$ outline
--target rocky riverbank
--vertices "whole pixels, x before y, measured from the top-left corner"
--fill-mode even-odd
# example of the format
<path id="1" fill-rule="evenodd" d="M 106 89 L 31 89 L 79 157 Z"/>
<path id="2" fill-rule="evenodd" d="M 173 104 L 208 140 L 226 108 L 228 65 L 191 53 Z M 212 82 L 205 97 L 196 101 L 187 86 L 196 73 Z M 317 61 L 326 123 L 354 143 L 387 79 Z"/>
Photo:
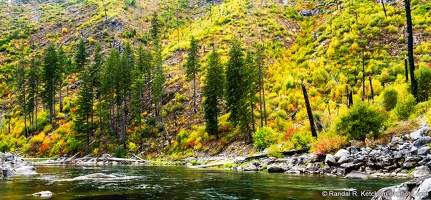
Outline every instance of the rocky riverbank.
<path id="1" fill-rule="evenodd" d="M 333 177 L 360 178 L 359 179 L 393 177 L 418 177 L 426 175 L 430 173 L 431 163 L 431 157 L 429 144 L 431 140 L 429 135 L 430 129 L 429 125 L 423 123 L 419 130 L 406 135 L 393 137 L 391 142 L 386 145 L 381 145 L 377 144 L 372 148 L 366 147 L 358 148 L 353 145 L 339 150 L 336 154 L 318 155 L 311 153 L 303 153 L 295 151 L 286 152 L 284 158 L 278 158 L 268 157 L 265 153 L 248 157 L 238 157 L 234 159 L 218 158 L 190 158 L 183 160 L 189 165 L 193 165 L 193 167 L 212 167 L 219 166 L 223 168 L 228 168 L 232 170 L 247 171 L 262 171 L 283 173 L 306 174 L 316 174 Z"/>
<path id="2" fill-rule="evenodd" d="M 36 169 L 35 167 L 30 165 L 28 162 L 24 161 L 21 157 L 16 154 L 8 153 L 4 153 L 0 152 L 0 170 L 1 172 L 0 177 L 11 177 L 17 175 L 28 175 L 37 174 Z"/>

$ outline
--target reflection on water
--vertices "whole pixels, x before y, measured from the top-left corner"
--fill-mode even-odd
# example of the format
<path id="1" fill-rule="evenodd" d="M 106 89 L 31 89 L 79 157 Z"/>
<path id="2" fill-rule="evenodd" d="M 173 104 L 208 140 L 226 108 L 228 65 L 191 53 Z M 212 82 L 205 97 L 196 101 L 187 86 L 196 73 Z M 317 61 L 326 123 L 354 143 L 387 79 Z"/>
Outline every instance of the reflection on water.
<path id="1" fill-rule="evenodd" d="M 52 199 L 66 200 L 70 199 L 95 200 L 126 199 L 256 199 L 352 199 L 352 197 L 322 197 L 322 191 L 359 191 L 375 191 L 382 187 L 396 184 L 406 180 L 402 179 L 356 180 L 315 176 L 280 174 L 271 174 L 264 172 L 241 172 L 210 169 L 194 169 L 183 167 L 153 166 L 131 166 L 89 167 L 85 168 L 69 166 L 38 166 L 38 175 L 26 176 L 19 176 L 7 179 L 0 179 L 0 199 L 10 200 L 23 199 L 41 199 L 28 195 L 33 193 L 48 190 L 53 192 Z M 115 178 L 72 179 L 94 173 L 102 173 L 117 176 Z M 353 199 L 369 199 L 372 197 L 356 197 Z"/>

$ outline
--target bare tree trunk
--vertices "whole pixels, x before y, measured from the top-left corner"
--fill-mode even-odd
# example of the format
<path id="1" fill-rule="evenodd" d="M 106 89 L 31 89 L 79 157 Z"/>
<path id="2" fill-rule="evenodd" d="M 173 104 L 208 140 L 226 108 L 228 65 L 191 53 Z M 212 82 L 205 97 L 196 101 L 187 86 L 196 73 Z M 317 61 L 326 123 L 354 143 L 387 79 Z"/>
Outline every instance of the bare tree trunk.
<path id="1" fill-rule="evenodd" d="M 408 66 L 407 59 L 405 56 L 404 62 L 405 66 L 405 71 L 406 81 L 407 83 L 409 79 L 408 76 L 409 72 L 408 71 Z"/>
<path id="2" fill-rule="evenodd" d="M 406 16 L 407 23 L 408 41 L 408 53 L 410 69 L 410 73 L 411 81 L 412 93 L 418 103 L 419 100 L 418 97 L 418 86 L 416 80 L 414 76 L 414 69 L 415 71 L 413 52 L 413 35 L 412 24 L 411 15 L 410 4 L 410 0 L 404 0 L 405 4 Z"/>
<path id="3" fill-rule="evenodd" d="M 365 54 L 363 49 L 362 60 L 362 74 L 363 72 L 362 77 L 362 101 L 364 101 L 365 95 L 365 69 L 364 71 L 365 65 Z"/>
<path id="4" fill-rule="evenodd" d="M 374 97 L 374 93 L 373 89 L 371 76 L 369 76 L 369 80 L 371 92 L 371 98 L 373 101 Z"/>
<path id="5" fill-rule="evenodd" d="M 386 18 L 387 18 L 387 15 L 385 7 L 384 0 L 381 0 L 381 5 L 382 3 L 384 13 Z"/>
<path id="6" fill-rule="evenodd" d="M 314 119 L 311 108 L 309 101 L 308 95 L 306 89 L 306 87 L 303 80 L 301 80 L 302 82 L 301 84 L 304 97 L 307 111 L 308 116 L 310 124 L 310 125 L 312 136 L 317 138 L 317 135 L 315 126 Z"/>

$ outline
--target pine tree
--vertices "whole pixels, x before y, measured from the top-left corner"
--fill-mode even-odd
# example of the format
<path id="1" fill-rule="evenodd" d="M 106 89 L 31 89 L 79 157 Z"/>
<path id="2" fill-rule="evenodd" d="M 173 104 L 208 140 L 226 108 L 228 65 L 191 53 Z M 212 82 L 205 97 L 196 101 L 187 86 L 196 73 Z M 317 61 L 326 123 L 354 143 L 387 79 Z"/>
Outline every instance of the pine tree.
<path id="1" fill-rule="evenodd" d="M 37 117 L 38 111 L 37 107 L 38 103 L 39 96 L 39 92 L 40 76 L 41 76 L 40 71 L 40 61 L 36 60 L 33 57 L 30 62 L 30 67 L 28 77 L 28 88 L 27 86 L 28 101 L 27 106 L 30 113 L 30 123 L 31 127 L 35 126 L 34 130 L 38 129 L 37 125 L 38 121 Z"/>
<path id="2" fill-rule="evenodd" d="M 92 100 L 92 88 L 93 90 L 89 67 L 88 66 L 80 73 L 81 85 L 80 87 L 81 89 L 78 94 L 77 111 L 77 118 L 75 122 L 79 132 L 84 133 L 85 131 L 86 135 L 87 145 L 91 144 L 90 143 L 90 134 L 91 136 L 89 119 L 90 119 L 93 107 Z M 85 123 L 85 127 L 84 129 L 84 125 Z"/>
<path id="3" fill-rule="evenodd" d="M 258 80 L 259 100 L 260 120 L 261 127 L 262 127 L 267 124 L 266 115 L 266 103 L 265 99 L 264 80 L 265 76 L 264 75 L 264 52 L 263 45 L 259 45 L 258 48 L 256 58 L 257 65 L 258 71 Z"/>
<path id="4" fill-rule="evenodd" d="M 17 101 L 21 108 L 24 118 L 24 129 L 25 137 L 29 136 L 28 135 L 27 126 L 27 115 L 28 111 L 27 102 L 28 100 L 27 95 L 27 88 L 26 90 L 27 83 L 27 78 L 25 66 L 27 65 L 27 61 L 23 60 L 20 60 L 18 64 L 15 72 L 17 91 Z"/>
<path id="5" fill-rule="evenodd" d="M 204 117 L 206 121 L 206 131 L 211 135 L 215 135 L 218 140 L 218 136 L 219 138 L 218 131 L 218 116 L 220 112 L 220 107 L 221 101 L 223 97 L 224 92 L 224 88 L 222 87 L 225 83 L 224 69 L 220 62 L 220 57 L 214 47 L 209 57 L 206 82 L 205 83 L 203 95 L 205 99 L 203 103 L 204 105 Z"/>
<path id="6" fill-rule="evenodd" d="M 245 107 L 244 110 L 245 112 L 243 116 L 244 118 L 243 123 L 243 127 L 248 127 L 251 122 L 251 130 L 248 130 L 249 138 L 251 141 L 252 137 L 251 132 L 256 132 L 255 124 L 255 120 L 254 111 L 256 108 L 256 103 L 259 101 L 256 95 L 258 91 L 258 69 L 252 53 L 251 51 L 247 51 L 245 62 L 245 68 L 243 71 L 243 78 L 244 76 L 243 86 L 246 91 L 245 94 L 245 101 L 243 105 Z"/>
<path id="7" fill-rule="evenodd" d="M 154 42 L 154 44 L 158 44 L 160 34 L 160 30 L 161 26 L 160 22 L 158 18 L 158 15 L 155 11 L 152 16 L 151 23 L 151 28 L 150 32 L 153 40 Z"/>
<path id="8" fill-rule="evenodd" d="M 239 40 L 235 38 L 232 42 L 232 46 L 229 52 L 229 59 L 227 63 L 226 70 L 226 101 L 227 111 L 230 112 L 228 119 L 234 126 L 238 125 L 241 119 L 242 110 L 242 106 L 241 104 L 244 97 L 244 92 L 245 94 L 244 88 L 241 88 L 243 79 L 241 71 L 243 70 L 244 66 L 244 55 L 241 48 L 241 44 Z"/>
<path id="9" fill-rule="evenodd" d="M 58 54 L 58 67 L 56 71 L 57 81 L 59 92 L 58 90 L 59 95 L 59 99 L 60 107 L 59 105 L 60 111 L 61 112 L 62 112 L 63 106 L 62 101 L 62 97 L 61 90 L 63 83 L 63 76 L 66 71 L 65 68 L 66 63 L 66 59 L 67 59 L 64 51 L 62 47 L 59 47 Z"/>
<path id="10" fill-rule="evenodd" d="M 88 56 L 89 54 L 86 49 L 84 40 L 82 39 L 81 39 L 78 45 L 75 57 L 75 61 L 78 71 L 81 70 L 83 70 L 88 61 Z"/>
<path id="11" fill-rule="evenodd" d="M 45 56 L 43 62 L 43 78 L 42 76 L 43 86 L 42 97 L 43 101 L 48 108 L 49 110 L 49 123 L 53 124 L 54 111 L 55 97 L 55 93 L 58 85 L 57 82 L 57 74 L 58 58 L 56 49 L 53 43 L 51 43 L 46 50 Z"/>
<path id="12" fill-rule="evenodd" d="M 123 103 L 122 114 L 121 131 L 124 148 L 126 148 L 126 136 L 127 120 L 128 122 L 127 117 L 129 113 L 127 103 L 131 98 L 131 92 L 130 94 L 132 83 L 133 83 L 132 79 L 133 75 L 132 72 L 134 71 L 135 67 L 135 57 L 132 49 L 129 43 L 128 42 L 125 46 L 123 53 L 122 51 L 121 63 L 120 67 L 122 68 L 121 73 L 118 71 L 121 75 L 120 79 L 123 98 L 122 96 Z"/>
<path id="13" fill-rule="evenodd" d="M 114 73 L 120 61 L 120 56 L 118 52 L 114 49 L 112 49 L 102 70 L 101 77 L 101 91 L 103 107 L 106 109 L 104 110 L 109 110 L 109 114 L 108 118 L 110 119 L 109 122 L 110 131 L 114 133 L 114 116 L 115 98 L 115 94 L 114 96 L 116 84 L 115 75 Z"/>
<path id="14" fill-rule="evenodd" d="M 192 36 L 190 43 L 190 48 L 186 64 L 186 76 L 188 80 L 193 80 L 193 109 L 195 113 L 197 113 L 196 102 L 196 83 L 197 73 L 199 73 L 200 69 L 198 51 L 198 41 Z"/>
<path id="15" fill-rule="evenodd" d="M 90 69 L 90 73 L 92 89 L 92 104 L 94 104 L 94 100 L 97 99 L 99 100 L 99 110 L 101 110 L 101 101 L 100 97 L 101 83 L 101 70 L 103 62 L 103 58 L 101 53 L 102 49 L 100 44 L 98 44 L 95 49 L 93 58 L 93 62 Z M 101 111 L 99 114 L 99 119 L 100 125 L 101 127 L 103 123 L 102 120 Z M 92 109 L 91 118 L 91 122 L 93 122 L 94 112 Z"/>
<path id="16" fill-rule="evenodd" d="M 163 73 L 162 59 L 161 54 L 161 47 L 156 45 L 155 50 L 155 66 L 154 77 L 152 85 L 153 98 L 153 102 L 156 106 L 156 117 L 157 115 L 162 123 L 162 106 L 163 86 L 165 81 L 165 77 Z"/>

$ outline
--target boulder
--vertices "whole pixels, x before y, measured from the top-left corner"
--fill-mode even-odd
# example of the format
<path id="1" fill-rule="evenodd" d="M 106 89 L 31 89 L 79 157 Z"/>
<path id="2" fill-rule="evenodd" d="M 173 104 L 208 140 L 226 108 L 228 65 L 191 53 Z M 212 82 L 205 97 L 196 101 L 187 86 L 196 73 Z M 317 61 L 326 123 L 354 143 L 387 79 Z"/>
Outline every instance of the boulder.
<path id="1" fill-rule="evenodd" d="M 10 168 L 4 168 L 6 169 L 2 169 L 2 173 L 3 177 L 13 177 L 14 175 L 14 173 L 12 169 Z"/>
<path id="2" fill-rule="evenodd" d="M 261 164 L 257 162 L 253 162 L 249 164 L 243 168 L 243 171 L 257 171 L 260 169 L 258 168 L 260 165 Z"/>
<path id="3" fill-rule="evenodd" d="M 340 156 L 342 157 L 338 159 L 337 163 L 340 164 L 346 163 L 349 162 L 349 158 L 347 156 L 343 155 L 344 156 Z"/>
<path id="4" fill-rule="evenodd" d="M 14 169 L 15 173 L 15 174 L 20 175 L 28 175 L 37 174 L 36 168 L 33 166 L 24 166 Z"/>
<path id="5" fill-rule="evenodd" d="M 7 163 L 9 161 L 13 161 L 15 157 L 14 154 L 8 153 L 7 152 L 4 156 L 4 159 Z"/>
<path id="6" fill-rule="evenodd" d="M 330 166 L 334 166 L 336 162 L 335 158 L 331 154 L 327 154 L 325 158 L 325 164 L 328 164 Z"/>
<path id="7" fill-rule="evenodd" d="M 426 146 L 419 148 L 417 152 L 418 155 L 427 155 L 430 151 L 430 147 Z"/>
<path id="8" fill-rule="evenodd" d="M 420 147 L 426 144 L 431 142 L 431 137 L 429 136 L 423 136 L 425 137 L 421 137 L 416 140 L 413 144 L 414 146 L 419 147 Z"/>
<path id="9" fill-rule="evenodd" d="M 344 149 L 340 149 L 334 156 L 334 158 L 338 160 L 339 159 L 343 156 L 347 157 L 347 159 L 350 155 L 350 152 Z"/>
<path id="10" fill-rule="evenodd" d="M 285 171 L 280 165 L 276 164 L 270 164 L 267 168 L 268 172 L 273 173 L 280 173 Z"/>
<path id="11" fill-rule="evenodd" d="M 425 176 L 430 175 L 431 170 L 430 169 L 429 167 L 425 166 L 418 166 L 420 167 L 416 167 L 413 172 L 413 176 L 416 178 Z"/>
<path id="12" fill-rule="evenodd" d="M 413 190 L 413 195 L 414 199 L 430 199 L 431 183 L 431 178 L 427 178 L 420 184 L 416 190 Z"/>
<path id="13" fill-rule="evenodd" d="M 31 195 L 39 197 L 44 198 L 48 198 L 52 197 L 52 192 L 50 191 L 40 191 L 42 192 L 38 192 Z"/>

